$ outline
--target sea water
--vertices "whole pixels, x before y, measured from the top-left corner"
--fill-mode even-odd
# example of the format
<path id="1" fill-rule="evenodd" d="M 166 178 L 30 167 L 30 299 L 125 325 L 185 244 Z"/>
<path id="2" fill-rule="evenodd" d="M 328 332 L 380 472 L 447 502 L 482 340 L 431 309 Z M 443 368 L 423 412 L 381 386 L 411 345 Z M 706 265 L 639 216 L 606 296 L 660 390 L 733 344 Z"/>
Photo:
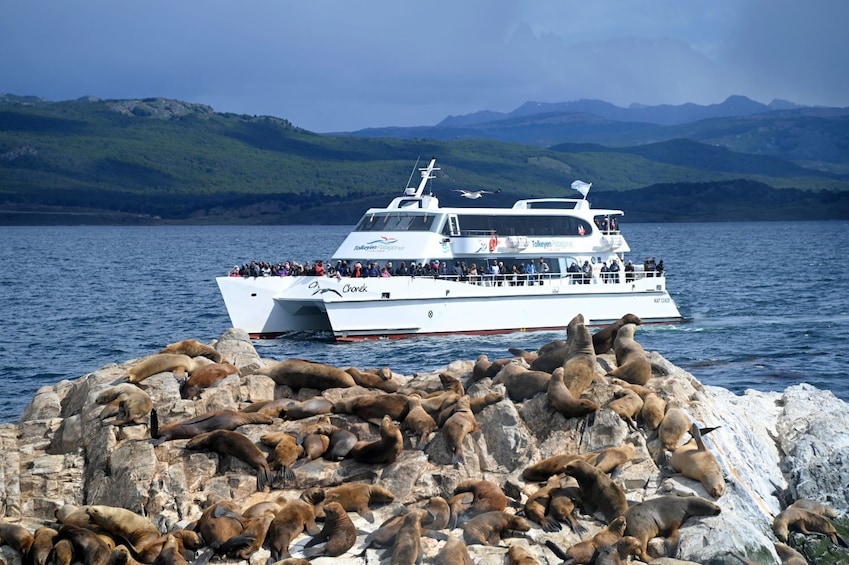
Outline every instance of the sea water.
<path id="1" fill-rule="evenodd" d="M 40 387 L 84 375 L 101 367 L 154 353 L 169 343 L 192 337 L 205 342 L 217 338 L 231 325 L 214 279 L 251 260 L 328 260 L 351 226 L 227 226 L 181 227 L 59 226 L 55 227 L 0 227 L 0 310 L 5 327 L 0 336 L 0 374 L 3 380 L 0 422 L 15 421 Z M 627 257 L 637 264 L 652 256 L 664 261 L 669 291 L 687 323 L 639 327 L 636 337 L 646 350 L 655 350 L 702 381 L 741 393 L 747 389 L 778 390 L 804 381 L 849 401 L 846 346 L 849 335 L 849 265 L 838 252 L 849 244 L 849 222 L 803 222 L 622 224 L 621 228 L 633 251 Z M 561 331 L 483 336 L 444 336 L 343 344 L 301 336 L 254 342 L 261 357 L 280 360 L 297 356 L 340 366 L 377 367 L 385 365 L 402 374 L 439 370 L 455 359 L 473 359 L 482 352 L 492 359 L 507 356 L 509 347 L 533 349 L 564 335 Z"/>

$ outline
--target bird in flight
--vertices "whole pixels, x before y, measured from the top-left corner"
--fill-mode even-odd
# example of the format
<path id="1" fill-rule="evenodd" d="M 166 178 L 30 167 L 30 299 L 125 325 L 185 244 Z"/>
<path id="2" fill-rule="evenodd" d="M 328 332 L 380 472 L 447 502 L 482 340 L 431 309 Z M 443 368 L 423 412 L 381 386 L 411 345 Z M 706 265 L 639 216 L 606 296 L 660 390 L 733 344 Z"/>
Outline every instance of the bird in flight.
<path id="1" fill-rule="evenodd" d="M 493 191 L 479 190 L 475 191 L 471 191 L 459 189 L 455 189 L 456 192 L 460 192 L 463 197 L 471 199 L 476 199 L 481 198 L 483 194 L 487 194 L 500 193 L 501 191 L 500 189 Z"/>

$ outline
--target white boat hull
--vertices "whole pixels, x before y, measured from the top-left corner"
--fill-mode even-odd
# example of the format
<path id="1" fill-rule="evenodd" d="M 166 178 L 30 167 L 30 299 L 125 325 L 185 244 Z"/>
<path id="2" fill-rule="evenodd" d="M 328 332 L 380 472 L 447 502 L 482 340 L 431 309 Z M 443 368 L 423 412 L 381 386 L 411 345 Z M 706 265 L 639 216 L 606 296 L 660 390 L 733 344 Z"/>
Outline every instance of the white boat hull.
<path id="1" fill-rule="evenodd" d="M 637 314 L 645 323 L 681 321 L 681 315 L 666 290 L 664 278 L 639 278 L 633 282 L 574 284 L 567 278 L 555 278 L 540 284 L 511 286 L 504 280 L 500 286 L 494 281 L 467 282 L 426 277 L 336 278 L 307 276 L 303 277 L 219 277 L 217 281 L 233 325 L 245 330 L 253 337 L 271 337 L 296 331 L 329 331 L 340 341 L 374 338 L 391 338 L 421 335 L 468 333 L 482 334 L 564 328 L 577 313 L 583 314 L 588 324 L 599 325 L 609 323 L 628 313 Z"/>

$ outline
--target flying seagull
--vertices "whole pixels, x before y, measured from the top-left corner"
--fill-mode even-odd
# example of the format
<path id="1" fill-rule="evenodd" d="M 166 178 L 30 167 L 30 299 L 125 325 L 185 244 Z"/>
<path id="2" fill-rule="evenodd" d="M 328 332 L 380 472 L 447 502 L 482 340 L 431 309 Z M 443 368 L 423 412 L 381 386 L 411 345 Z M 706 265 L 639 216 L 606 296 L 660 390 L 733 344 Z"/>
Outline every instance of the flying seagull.
<path id="1" fill-rule="evenodd" d="M 500 189 L 493 191 L 480 190 L 474 191 L 470 191 L 459 189 L 455 189 L 456 192 L 460 192 L 463 197 L 471 199 L 476 199 L 481 198 L 483 194 L 487 194 L 500 193 L 501 191 Z"/>

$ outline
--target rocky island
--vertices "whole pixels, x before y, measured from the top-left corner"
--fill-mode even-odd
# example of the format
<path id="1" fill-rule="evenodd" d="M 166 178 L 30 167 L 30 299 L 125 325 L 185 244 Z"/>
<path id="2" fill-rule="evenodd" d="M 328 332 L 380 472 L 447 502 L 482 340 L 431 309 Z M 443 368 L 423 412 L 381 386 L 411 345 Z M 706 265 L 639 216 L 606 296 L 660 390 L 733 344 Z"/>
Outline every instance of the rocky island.
<path id="1" fill-rule="evenodd" d="M 830 393 L 802 384 L 777 392 L 748 391 L 741 395 L 703 384 L 656 352 L 642 352 L 634 326 L 610 344 L 592 346 L 589 331 L 576 318 L 566 339 L 532 352 L 514 350 L 493 361 L 474 352 L 436 372 L 401 376 L 386 368 L 333 367 L 305 361 L 260 359 L 246 332 L 233 328 L 208 345 L 187 339 L 141 359 L 127 360 L 39 390 L 16 424 L 1 424 L 2 462 L 0 469 L 0 558 L 5 563 L 182 563 L 187 562 L 314 563 L 632 563 L 849 563 L 844 543 L 849 505 L 849 406 Z"/>

